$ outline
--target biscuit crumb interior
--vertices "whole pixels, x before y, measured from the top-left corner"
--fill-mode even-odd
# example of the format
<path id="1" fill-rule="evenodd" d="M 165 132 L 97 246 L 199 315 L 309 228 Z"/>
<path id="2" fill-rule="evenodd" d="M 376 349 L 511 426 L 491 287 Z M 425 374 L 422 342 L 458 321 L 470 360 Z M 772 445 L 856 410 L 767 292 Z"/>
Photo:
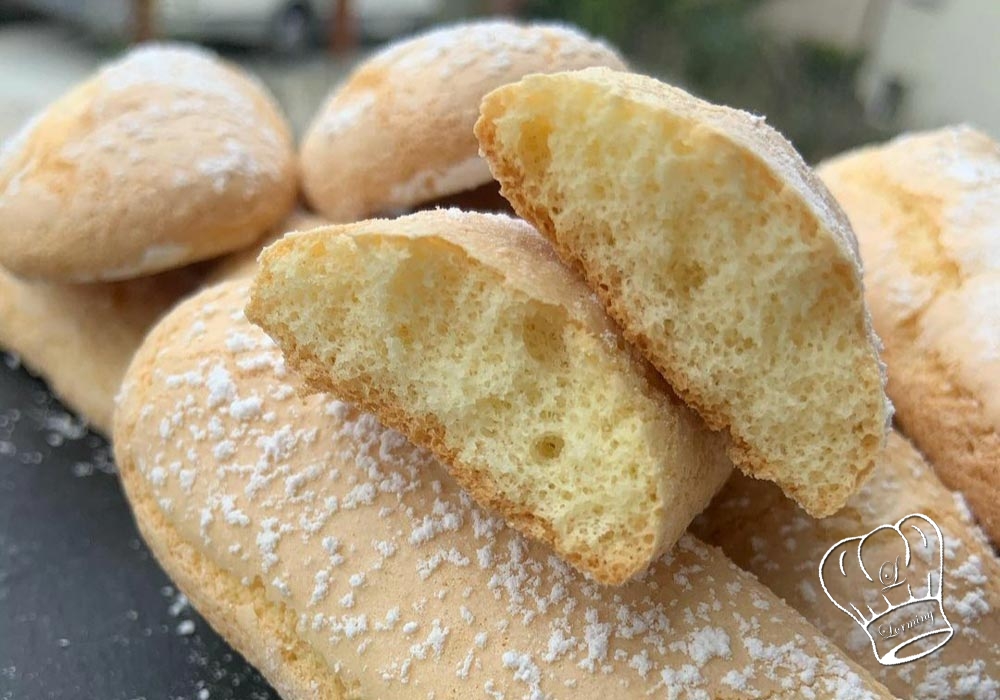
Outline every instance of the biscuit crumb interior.
<path id="1" fill-rule="evenodd" d="M 578 263 L 627 333 L 686 400 L 697 408 L 713 428 L 728 428 L 738 446 L 733 457 L 751 475 L 776 481 L 814 515 L 828 515 L 843 503 L 870 468 L 883 439 L 885 410 L 873 349 L 867 335 L 861 287 L 851 262 L 803 203 L 763 163 L 725 137 L 695 121 L 610 92 L 587 82 L 528 80 L 486 98 L 479 134 L 497 175 L 518 212 L 540 227 L 566 257 Z"/>
<path id="2" fill-rule="evenodd" d="M 561 305 L 542 301 L 505 283 L 502 273 L 473 259 L 463 248 L 438 238 L 370 235 L 317 236 L 309 245 L 289 247 L 274 265 L 265 265 L 265 277 L 255 291 L 267 318 L 263 323 L 278 337 L 294 338 L 295 352 L 333 378 L 331 389 L 361 404 L 389 410 L 409 435 L 429 435 L 446 461 L 461 465 L 456 476 L 477 496 L 500 510 L 517 527 L 550 542 L 572 563 L 601 579 L 620 581 L 644 569 L 665 544 L 674 542 L 703 503 L 689 513 L 664 513 L 668 488 L 676 489 L 670 504 L 707 500 L 714 489 L 693 480 L 725 477 L 719 445 L 689 412 L 677 407 L 683 418 L 671 419 L 669 402 L 654 389 L 618 337 L 598 334 Z M 715 464 L 707 478 L 705 464 Z"/>

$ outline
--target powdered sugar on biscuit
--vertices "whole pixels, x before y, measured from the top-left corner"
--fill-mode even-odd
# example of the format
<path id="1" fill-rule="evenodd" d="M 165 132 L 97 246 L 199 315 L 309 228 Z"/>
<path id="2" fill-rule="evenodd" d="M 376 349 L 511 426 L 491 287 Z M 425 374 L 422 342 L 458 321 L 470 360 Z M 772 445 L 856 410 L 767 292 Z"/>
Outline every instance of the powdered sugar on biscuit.
<path id="1" fill-rule="evenodd" d="M 263 345 L 263 334 L 234 312 L 246 302 L 245 283 L 213 289 L 176 311 L 150 342 L 169 341 L 170 322 L 186 324 L 185 315 L 209 302 L 214 312 L 200 315 L 207 329 L 195 338 L 174 337 L 185 349 L 162 347 L 149 384 L 129 390 L 121 409 L 134 418 L 137 439 L 118 448 L 129 456 L 152 498 L 174 498 L 168 518 L 179 533 L 237 579 L 261 585 L 270 597 L 298 615 L 297 632 L 328 659 L 336 659 L 365 694 L 384 698 L 422 696 L 430 689 L 471 697 L 541 698 L 620 693 L 699 697 L 719 690 L 733 659 L 741 659 L 739 679 L 752 689 L 804 688 L 819 698 L 852 691 L 865 698 L 864 681 L 807 625 L 714 550 L 688 536 L 641 579 L 619 588 L 604 588 L 576 573 L 542 546 L 525 540 L 461 491 L 438 462 L 366 413 L 324 396 L 275 400 L 272 389 L 286 382 L 263 368 L 240 369 L 239 360 Z M 177 461 L 178 474 L 194 472 L 183 487 L 170 469 L 162 481 L 152 471 Z M 728 593 L 733 586 L 769 602 L 767 612 L 748 606 L 749 597 Z M 234 415 L 233 404 L 254 397 L 260 403 L 254 413 Z M 225 460 L 212 459 L 214 446 L 229 440 L 236 448 Z M 673 581 L 679 572 L 698 583 L 686 591 Z M 158 427 L 164 418 L 173 430 L 163 438 Z M 144 415 L 141 404 L 155 407 Z"/>

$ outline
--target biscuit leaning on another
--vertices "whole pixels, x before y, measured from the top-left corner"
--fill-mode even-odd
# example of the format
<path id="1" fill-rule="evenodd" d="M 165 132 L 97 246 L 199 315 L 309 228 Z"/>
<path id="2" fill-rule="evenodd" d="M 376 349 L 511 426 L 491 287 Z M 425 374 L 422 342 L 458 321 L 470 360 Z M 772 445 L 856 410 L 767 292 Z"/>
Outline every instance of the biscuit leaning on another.
<path id="1" fill-rule="evenodd" d="M 692 533 L 720 548 L 742 568 L 752 573 L 900 697 L 928 700 L 984 700 L 1000 694 L 1000 561 L 971 517 L 961 497 L 946 488 L 909 442 L 893 431 L 871 477 L 836 515 L 820 520 L 811 519 L 774 485 L 735 474 L 692 528 Z M 859 626 L 833 604 L 822 591 L 816 571 L 826 551 L 841 539 L 860 536 L 916 512 L 931 517 L 944 535 L 943 610 L 955 633 L 947 643 L 925 659 L 895 667 L 880 664 L 872 652 L 872 645 Z M 881 586 L 854 580 L 836 592 L 864 609 L 866 601 L 880 611 Z M 879 550 L 877 542 L 868 542 L 865 554 L 880 561 L 893 561 L 900 552 Z M 922 586 L 917 575 L 911 583 L 915 594 Z"/>
<path id="2" fill-rule="evenodd" d="M 103 68 L 48 107 L 5 145 L 0 155 L 0 265 L 22 277 L 65 283 L 121 280 L 143 276 L 247 247 L 282 219 L 294 206 L 298 181 L 289 126 L 268 93 L 254 78 L 203 49 L 178 45 L 148 45 L 133 50 Z"/>
<path id="3" fill-rule="evenodd" d="M 393 220 L 374 220 L 291 235 L 264 250 L 247 314 L 281 344 L 290 362 L 316 390 L 331 392 L 372 412 L 422 446 L 430 448 L 482 505 L 498 510 L 513 527 L 548 544 L 573 565 L 605 583 L 621 583 L 639 573 L 676 540 L 730 474 L 724 438 L 709 431 L 695 414 L 673 397 L 648 365 L 635 357 L 580 279 L 560 263 L 548 243 L 526 223 L 503 216 L 445 210 L 423 212 Z"/>
<path id="4" fill-rule="evenodd" d="M 129 362 L 149 329 L 176 301 L 199 287 L 205 276 L 205 266 L 195 265 L 135 280 L 85 285 L 61 285 L 21 280 L 0 268 L 0 348 L 17 353 L 27 367 L 45 379 L 54 394 L 65 404 L 103 434 L 110 435 L 115 395 Z"/>
<path id="5" fill-rule="evenodd" d="M 303 189 L 311 205 L 334 222 L 346 222 L 416 207 L 420 204 L 492 183 L 488 167 L 479 156 L 473 129 L 481 98 L 489 91 L 530 73 L 559 71 L 598 65 L 625 68 L 622 58 L 611 47 L 571 27 L 545 23 L 522 24 L 504 20 L 490 20 L 445 26 L 393 44 L 361 63 L 340 87 L 334 90 L 305 134 L 300 151 Z"/>
<path id="6" fill-rule="evenodd" d="M 862 293 L 861 269 L 854 237 L 840 209 L 787 141 L 756 116 L 704 102 L 648 77 L 597 68 L 548 76 L 536 75 L 488 94 L 475 131 L 504 196 L 554 244 L 563 259 L 581 271 L 625 334 L 713 429 L 727 429 L 733 439 L 732 458 L 748 475 L 774 481 L 814 516 L 826 516 L 839 509 L 874 467 L 892 412 L 883 390 L 884 378 Z"/>
<path id="7" fill-rule="evenodd" d="M 248 288 L 241 282 L 216 286 L 181 304 L 151 333 L 127 374 L 115 422 L 115 458 L 140 529 L 160 562 L 203 615 L 264 673 L 286 700 L 520 697 L 585 700 L 656 698 L 746 697 L 754 691 L 771 698 L 889 697 L 888 693 L 757 581 L 731 564 L 720 552 L 685 534 L 677 548 L 640 579 L 618 589 L 598 587 L 473 503 L 438 461 L 368 415 L 327 395 L 300 396 L 278 348 L 242 315 Z M 205 331 L 188 338 L 196 325 Z"/>
<path id="8" fill-rule="evenodd" d="M 883 355 L 890 367 L 888 392 L 897 407 L 900 428 L 928 457 L 945 485 L 962 492 L 994 543 L 1000 543 L 1000 223 L 1000 144 L 970 127 L 955 127 L 904 136 L 879 146 L 860 149 L 823 163 L 817 171 L 844 207 L 857 233 L 864 259 L 867 297 L 876 329 L 885 342 Z"/>

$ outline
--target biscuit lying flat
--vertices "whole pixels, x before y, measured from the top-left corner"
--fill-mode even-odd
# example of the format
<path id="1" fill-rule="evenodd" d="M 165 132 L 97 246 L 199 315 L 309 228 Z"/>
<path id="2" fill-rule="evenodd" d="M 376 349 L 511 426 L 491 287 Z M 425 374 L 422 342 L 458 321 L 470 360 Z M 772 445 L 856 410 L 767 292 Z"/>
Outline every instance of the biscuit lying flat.
<path id="1" fill-rule="evenodd" d="M 856 243 L 843 214 L 782 136 L 748 114 L 708 104 L 650 78 L 600 69 L 528 78 L 486 96 L 475 132 L 505 197 L 552 242 L 565 260 L 579 268 L 623 330 L 686 401 L 699 411 L 711 427 L 731 432 L 734 461 L 751 475 L 775 481 L 814 516 L 826 516 L 840 507 L 873 467 L 891 413 L 864 302 Z"/>
<path id="2" fill-rule="evenodd" d="M 1000 563 L 980 530 L 972 523 L 963 501 L 945 487 L 914 448 L 894 431 L 870 479 L 835 516 L 817 521 L 809 518 L 773 485 L 735 474 L 691 530 L 723 551 L 801 613 L 899 697 L 938 700 L 964 698 L 980 700 L 1000 694 L 1000 575 Z M 855 624 L 822 593 L 816 570 L 827 549 L 844 538 L 862 535 L 881 525 L 890 524 L 911 513 L 923 513 L 936 522 L 944 536 L 943 609 L 956 634 L 930 657 L 901 666 L 885 666 L 876 661 L 870 641 Z M 864 596 L 862 585 L 853 594 Z"/>
<path id="3" fill-rule="evenodd" d="M 569 27 L 543 23 L 525 24 L 493 20 L 458 24 L 434 30 L 386 47 L 361 64 L 328 99 L 304 136 L 300 156 L 304 191 L 313 207 L 335 222 L 349 222 L 377 214 L 411 209 L 422 203 L 480 187 L 492 181 L 488 168 L 480 157 L 472 130 L 482 97 L 489 91 L 530 73 L 559 71 L 598 65 L 624 68 L 624 63 L 615 51 L 603 43 Z"/>
<path id="4" fill-rule="evenodd" d="M 655 373 L 631 353 L 583 283 L 557 260 L 549 245 L 527 224 L 507 217 L 444 210 L 325 229 L 286 237 L 263 252 L 248 315 L 280 343 L 292 363 L 316 389 L 330 391 L 370 410 L 420 444 L 432 448 L 481 504 L 497 509 L 514 527 L 553 546 L 561 555 L 602 582 L 619 583 L 644 570 L 663 550 L 673 544 L 730 473 L 723 438 L 708 431 L 700 420 L 656 382 Z"/>
<path id="5" fill-rule="evenodd" d="M 69 407 L 105 435 L 110 435 L 114 398 L 129 362 L 150 328 L 178 300 L 200 288 L 218 281 L 252 276 L 256 270 L 256 259 L 261 247 L 253 247 L 212 261 L 188 266 L 156 275 L 118 282 L 70 285 L 23 281 L 0 268 L 0 347 L 18 353 L 26 366 L 45 379 L 54 393 Z M 274 238 L 287 230 L 322 225 L 323 220 L 303 212 L 295 212 L 275 228 Z"/>
<path id="6" fill-rule="evenodd" d="M 19 354 L 24 364 L 45 379 L 54 393 L 69 407 L 102 433 L 109 435 L 115 395 L 130 360 L 150 327 L 180 298 L 198 287 L 205 275 L 203 266 L 190 266 L 154 276 L 122 282 L 85 285 L 61 285 L 21 280 L 0 268 L 0 347 Z"/>
<path id="7" fill-rule="evenodd" d="M 118 280 L 146 275 L 249 246 L 292 209 L 297 188 L 293 148 L 287 123 L 264 88 L 248 75 L 198 48 L 152 45 L 133 50 L 57 100 L 7 143 L 0 155 L 0 264 L 19 276 L 64 283 Z"/>
<path id="8" fill-rule="evenodd" d="M 888 391 L 897 407 L 900 428 L 927 455 L 945 485 L 962 492 L 994 543 L 1000 543 L 1000 228 L 1000 144 L 966 126 L 901 137 L 882 146 L 858 150 L 823 164 L 818 172 L 845 208 L 858 235 L 866 266 L 867 297 L 876 329 L 885 341 L 884 356 L 890 368 Z"/>
<path id="9" fill-rule="evenodd" d="M 129 370 L 116 416 L 115 449 L 121 477 L 141 531 L 161 563 L 204 616 L 265 674 L 285 700 L 365 698 L 572 698 L 576 700 L 709 697 L 848 698 L 889 697 L 883 689 L 756 580 L 689 535 L 642 579 L 615 590 L 595 585 L 470 501 L 439 463 L 370 416 L 325 395 L 299 398 L 278 347 L 241 316 L 248 289 L 242 282 L 215 287 L 180 305 L 152 332 Z M 203 324 L 205 331 L 189 341 L 189 330 Z"/>

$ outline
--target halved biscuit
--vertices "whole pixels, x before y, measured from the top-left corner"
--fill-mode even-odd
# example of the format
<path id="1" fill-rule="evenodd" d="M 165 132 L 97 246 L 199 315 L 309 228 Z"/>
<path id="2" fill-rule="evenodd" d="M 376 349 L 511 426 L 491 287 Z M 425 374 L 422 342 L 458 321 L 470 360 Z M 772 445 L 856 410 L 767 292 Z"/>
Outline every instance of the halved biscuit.
<path id="1" fill-rule="evenodd" d="M 734 461 L 751 475 L 775 481 L 810 513 L 822 517 L 839 509 L 873 467 L 892 411 L 883 391 L 884 379 L 864 301 L 856 241 L 844 216 L 789 143 L 755 116 L 706 103 L 650 78 L 603 69 L 529 77 L 487 95 L 475 133 L 506 198 L 553 242 L 564 260 L 579 268 L 626 335 L 711 426 L 731 432 Z"/>
<path id="2" fill-rule="evenodd" d="M 479 502 L 500 512 L 516 529 L 552 545 L 570 563 L 605 583 L 620 583 L 642 571 L 681 535 L 730 473 L 725 441 L 675 398 L 647 364 L 635 357 L 582 281 L 559 262 L 548 243 L 527 224 L 507 217 L 443 210 L 322 229 L 288 236 L 264 251 L 247 315 L 271 334 L 313 387 L 357 403 L 437 454 Z"/>

